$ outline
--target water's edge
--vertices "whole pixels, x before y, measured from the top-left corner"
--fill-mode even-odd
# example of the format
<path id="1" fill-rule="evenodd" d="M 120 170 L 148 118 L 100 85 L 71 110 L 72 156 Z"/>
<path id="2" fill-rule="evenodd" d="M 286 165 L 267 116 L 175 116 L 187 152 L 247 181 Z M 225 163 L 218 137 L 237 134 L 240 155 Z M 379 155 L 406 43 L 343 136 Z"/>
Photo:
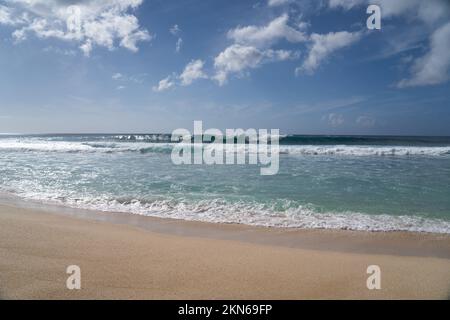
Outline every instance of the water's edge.
<path id="1" fill-rule="evenodd" d="M 197 238 L 235 241 L 253 244 L 274 246 L 313 250 L 362 254 L 378 254 L 398 256 L 432 257 L 450 259 L 450 235 L 437 233 L 402 231 L 383 231 L 379 232 L 325 229 L 276 228 L 272 227 L 252 226 L 230 223 L 231 224 L 203 222 L 135 215 L 131 215 L 127 213 L 99 211 L 73 208 L 56 205 L 46 204 L 10 195 L 0 194 L 0 207 L 4 206 L 21 209 L 34 214 L 52 214 L 67 217 L 134 227 L 141 230 L 162 234 L 185 237 L 193 237 Z"/>

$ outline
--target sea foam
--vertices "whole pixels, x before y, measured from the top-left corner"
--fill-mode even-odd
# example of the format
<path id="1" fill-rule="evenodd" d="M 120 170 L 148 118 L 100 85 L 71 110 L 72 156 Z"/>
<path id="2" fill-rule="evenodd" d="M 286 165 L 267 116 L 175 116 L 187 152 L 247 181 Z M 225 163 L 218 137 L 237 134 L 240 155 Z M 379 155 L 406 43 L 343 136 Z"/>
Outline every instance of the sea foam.
<path id="1" fill-rule="evenodd" d="M 170 142 L 130 142 L 126 140 L 128 142 L 83 142 L 53 141 L 27 139 L 23 140 L 19 139 L 2 139 L 0 142 L 0 151 L 42 152 L 93 153 L 115 153 L 119 152 L 160 153 L 170 153 L 175 144 Z M 280 154 L 310 156 L 419 156 L 450 156 L 450 146 L 379 146 L 337 145 L 281 145 L 279 149 Z M 249 152 L 248 145 L 241 144 L 239 145 L 223 147 L 225 152 L 235 152 L 242 153 Z M 203 148 L 210 148 L 215 147 L 211 144 L 203 144 Z M 193 144 L 193 147 L 201 147 L 201 146 Z"/>
<path id="2" fill-rule="evenodd" d="M 286 210 L 278 211 L 279 203 L 268 204 L 240 202 L 230 203 L 219 198 L 215 199 L 201 200 L 193 202 L 168 199 L 146 201 L 130 198 L 111 199 L 106 197 L 64 198 L 58 194 L 46 193 L 25 192 L 17 195 L 27 199 L 49 204 L 61 205 L 73 208 L 115 213 L 126 213 L 153 217 L 216 223 L 241 224 L 255 226 L 282 228 L 315 229 L 332 229 L 379 232 L 394 231 L 425 232 L 433 233 L 450 234 L 450 221 L 416 216 L 379 214 L 368 214 L 356 212 L 319 212 L 312 207 L 300 205 L 294 206 L 288 201 L 284 203 Z"/>

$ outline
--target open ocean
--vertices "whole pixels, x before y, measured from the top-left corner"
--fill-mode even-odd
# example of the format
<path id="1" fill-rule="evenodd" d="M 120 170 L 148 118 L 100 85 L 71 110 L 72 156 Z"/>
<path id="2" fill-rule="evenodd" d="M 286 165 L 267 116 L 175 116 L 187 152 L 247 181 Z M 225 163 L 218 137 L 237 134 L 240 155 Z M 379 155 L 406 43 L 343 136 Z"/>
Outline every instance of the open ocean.
<path id="1" fill-rule="evenodd" d="M 450 234 L 450 137 L 406 137 L 284 136 L 280 142 L 280 167 L 278 175 L 262 176 L 257 165 L 173 165 L 170 156 L 173 145 L 168 134 L 129 135 L 105 134 L 101 135 L 36 135 L 22 136 L 0 135 L 0 192 L 49 204 L 55 204 L 78 208 L 144 215 L 166 218 L 279 227 L 348 229 L 354 230 L 387 231 L 399 230 L 433 232 Z"/>

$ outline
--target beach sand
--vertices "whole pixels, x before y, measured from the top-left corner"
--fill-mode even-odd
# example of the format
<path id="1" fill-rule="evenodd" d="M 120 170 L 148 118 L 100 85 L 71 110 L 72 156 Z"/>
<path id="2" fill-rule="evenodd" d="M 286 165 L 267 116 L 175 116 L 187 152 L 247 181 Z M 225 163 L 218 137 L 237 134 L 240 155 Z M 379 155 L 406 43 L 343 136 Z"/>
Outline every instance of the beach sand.
<path id="1" fill-rule="evenodd" d="M 450 294 L 450 235 L 389 233 L 285 231 L 237 226 L 216 226 L 196 224 L 194 229 L 189 223 L 177 222 L 178 231 L 168 232 L 141 228 L 128 224 L 87 219 L 35 209 L 0 204 L 0 299 L 335 299 L 410 299 L 427 298 L 448 299 Z M 81 290 L 67 290 L 66 285 L 66 267 L 77 264 L 81 269 Z M 366 270 L 369 265 L 378 265 L 381 269 L 381 290 L 368 290 L 366 286 L 367 275 Z M 187 234 L 179 231 L 184 224 L 189 230 L 207 230 L 208 235 L 216 232 L 219 236 L 206 236 L 201 232 Z M 340 238 L 340 245 L 330 246 L 320 239 L 331 239 Z M 359 250 L 345 244 L 344 238 L 358 245 Z M 222 234 L 240 234 L 233 239 L 225 238 Z M 261 241 L 266 233 L 268 241 Z M 310 245 L 314 241 L 318 242 L 318 246 Z M 299 244 L 294 239 L 304 239 Z M 386 249 L 377 252 L 377 247 Z"/>

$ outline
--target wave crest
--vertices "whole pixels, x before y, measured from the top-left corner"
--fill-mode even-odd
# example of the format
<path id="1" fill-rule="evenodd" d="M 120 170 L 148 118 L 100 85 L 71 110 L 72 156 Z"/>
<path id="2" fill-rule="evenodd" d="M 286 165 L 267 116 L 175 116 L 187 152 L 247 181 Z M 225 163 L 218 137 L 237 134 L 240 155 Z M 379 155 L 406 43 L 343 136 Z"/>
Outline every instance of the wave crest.
<path id="1" fill-rule="evenodd" d="M 6 139 L 0 141 L 0 151 L 44 152 L 77 153 L 96 153 L 137 152 L 142 154 L 151 153 L 170 153 L 176 143 L 164 142 L 79 142 L 59 141 Z M 280 154 L 307 156 L 446 156 L 450 155 L 450 146 L 437 147 L 425 146 L 368 146 L 346 145 L 280 145 L 279 150 Z M 223 148 L 225 152 L 249 153 L 249 149 L 248 145 L 239 144 L 241 145 L 229 145 Z M 203 149 L 215 147 L 213 144 L 204 144 Z M 193 148 L 199 148 L 199 145 L 194 145 Z"/>
<path id="2" fill-rule="evenodd" d="M 253 202 L 246 202 L 242 201 L 231 203 L 220 198 L 199 200 L 195 201 L 190 200 L 161 198 L 151 200 L 137 199 L 132 197 L 112 198 L 68 198 L 53 194 L 33 193 L 17 194 L 25 198 L 46 203 L 68 206 L 74 208 L 110 212 L 120 212 L 154 217 L 217 223 L 230 223 L 269 227 L 311 229 L 332 229 L 381 232 L 392 231 L 427 232 L 433 233 L 450 234 L 450 221 L 416 216 L 396 216 L 384 214 L 368 214 L 356 212 L 320 212 L 311 206 L 294 204 L 288 200 L 281 200 L 266 204 Z"/>

